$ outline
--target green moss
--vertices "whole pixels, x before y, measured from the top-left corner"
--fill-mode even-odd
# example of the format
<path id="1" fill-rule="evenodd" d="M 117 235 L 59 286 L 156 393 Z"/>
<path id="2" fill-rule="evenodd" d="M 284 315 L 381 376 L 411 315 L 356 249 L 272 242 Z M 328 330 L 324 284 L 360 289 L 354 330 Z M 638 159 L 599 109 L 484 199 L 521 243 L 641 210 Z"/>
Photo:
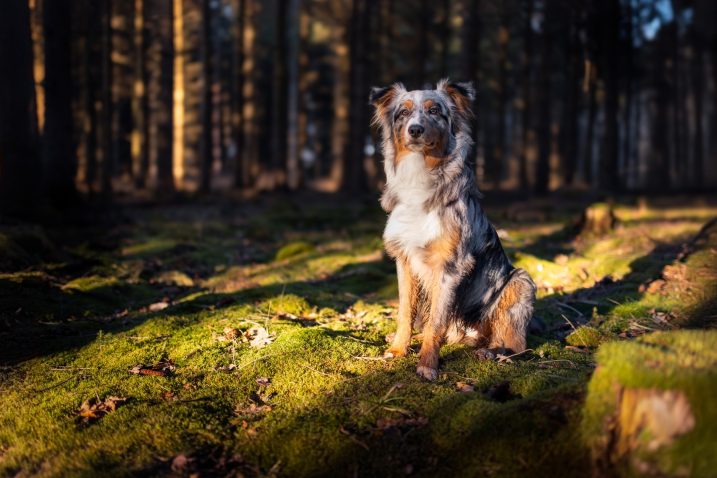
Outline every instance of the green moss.
<path id="1" fill-rule="evenodd" d="M 567 344 L 572 346 L 587 347 L 597 347 L 602 343 L 610 339 L 611 337 L 605 333 L 595 328 L 588 326 L 580 326 L 565 338 Z"/>
<path id="2" fill-rule="evenodd" d="M 312 252 L 316 249 L 313 245 L 303 241 L 297 241 L 285 245 L 278 250 L 275 255 L 275 260 L 280 261 L 295 257 L 307 253 Z"/>
<path id="3" fill-rule="evenodd" d="M 632 342 L 613 342 L 602 345 L 597 354 L 598 367 L 590 382 L 583 417 L 583 437 L 597 460 L 607 454 L 620 452 L 623 458 L 614 464 L 624 473 L 637 475 L 640 468 L 661 475 L 709 476 L 717 465 L 717 456 L 711 451 L 717 442 L 717 432 L 713 425 L 717 419 L 717 410 L 711 401 L 717 392 L 717 331 L 676 331 L 652 333 Z M 616 439 L 611 435 L 621 428 L 607 425 L 623 419 L 628 411 L 621 409 L 620 393 L 625 390 L 642 390 L 659 397 L 660 390 L 684 394 L 687 399 L 689 415 L 694 418 L 694 425 L 686 432 L 677 434 L 657 448 L 644 444 L 643 439 L 650 443 L 654 438 L 649 425 L 644 425 L 641 438 L 628 449 L 610 451 Z M 661 417 L 658 422 L 672 419 L 669 415 Z M 646 402 L 637 405 L 648 410 Z"/>
<path id="4" fill-rule="evenodd" d="M 644 387 L 691 386 L 691 378 L 716 368 L 701 357 L 713 354 L 694 337 L 680 341 L 680 351 L 672 353 L 672 336 L 639 339 L 636 352 L 601 352 L 629 341 L 603 343 L 593 381 L 609 378 L 589 399 L 605 394 L 581 416 L 584 392 L 594 366 L 594 353 L 567 348 L 550 327 L 567 314 L 597 310 L 588 326 L 601 337 L 630 329 L 631 324 L 649 325 L 651 309 L 682 311 L 689 295 L 638 294 L 642 276 L 657 273 L 668 259 L 653 252 L 653 242 L 638 240 L 641 217 L 607 238 L 571 242 L 562 222 L 504 225 L 510 236 L 504 243 L 541 286 L 537 310 L 549 323 L 548 332 L 528 339 L 531 350 L 508 361 L 477 361 L 468 346 L 443 346 L 439 380 L 429 384 L 415 375 L 417 342 L 407 358 L 382 361 L 386 334 L 394 331 L 397 293 L 394 265 L 381 258 L 380 231 L 386 218 L 377 206 L 353 208 L 284 204 L 284 200 L 255 214 L 206 205 L 162 207 L 152 211 L 127 209 L 134 221 L 109 232 L 114 240 L 103 242 L 108 231 L 80 232 L 77 246 L 63 248 L 64 265 L 36 265 L 34 269 L 0 276 L 0 340 L 3 344 L 0 373 L 0 476 L 21 474 L 47 476 L 160 475 L 170 474 L 171 458 L 181 453 L 197 459 L 200 474 L 222 473 L 220 456 L 241 455 L 246 475 L 268 474 L 276 463 L 282 476 L 352 475 L 401 476 L 411 469 L 416 476 L 552 476 L 557 468 L 565 476 L 590 474 L 589 452 L 592 443 L 580 437 L 599 434 L 615 394 L 610 387 L 622 369 L 640 367 L 658 375 Z M 129 402 L 88 427 L 77 427 L 74 416 L 85 399 L 112 395 L 127 397 Z M 697 253 L 688 259 L 687 268 L 698 267 L 689 297 L 707 297 L 710 254 Z M 660 240 L 672 245 L 700 225 L 675 214 L 668 227 L 659 227 Z M 127 371 L 138 364 L 151 364 L 170 359 L 176 368 L 168 377 L 133 375 Z M 241 332 L 256 326 L 266 327 L 274 339 L 259 349 L 241 340 Z M 274 261 L 275 252 L 299 240 L 316 247 Z M 701 428 L 688 444 L 703 451 L 715 437 Z M 677 369 L 652 360 L 655 353 L 678 359 Z M 273 320 L 278 313 L 287 313 L 316 320 Z M 147 306 L 168 297 L 172 305 L 150 312 Z M 458 392 L 456 382 L 472 384 L 474 392 Z M 693 381 L 707 407 L 701 379 Z M 594 285 L 607 275 L 619 283 Z M 98 245 L 84 238 L 97 236 Z"/>
<path id="5" fill-rule="evenodd" d="M 262 302 L 259 307 L 269 313 L 285 313 L 300 316 L 304 315 L 311 311 L 311 306 L 305 298 L 292 294 L 284 294 L 273 297 Z"/>
<path id="6" fill-rule="evenodd" d="M 81 292 L 90 292 L 97 289 L 114 286 L 119 283 L 118 279 L 114 277 L 88 276 L 90 277 L 81 277 L 70 281 L 63 286 L 64 290 L 73 290 Z"/>

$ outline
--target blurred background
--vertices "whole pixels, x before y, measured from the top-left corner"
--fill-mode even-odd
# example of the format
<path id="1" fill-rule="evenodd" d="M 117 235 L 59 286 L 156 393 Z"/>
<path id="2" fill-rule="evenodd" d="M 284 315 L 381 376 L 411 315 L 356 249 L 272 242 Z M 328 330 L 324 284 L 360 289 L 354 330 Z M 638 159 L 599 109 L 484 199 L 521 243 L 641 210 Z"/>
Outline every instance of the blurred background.
<path id="1" fill-rule="evenodd" d="M 45 196 L 58 206 L 87 196 L 105 199 L 131 194 L 151 198 L 171 197 L 177 192 L 241 192 L 312 190 L 355 194 L 380 189 L 383 175 L 376 131 L 369 128 L 368 88 L 401 80 L 410 88 L 422 88 L 444 77 L 476 83 L 477 91 L 474 162 L 482 189 L 512 191 L 527 195 L 568 189 L 620 192 L 705 192 L 717 185 L 717 94 L 717 3 L 711 0 L 451 0 L 432 1 L 348 0 L 14 0 L 5 2 L 0 20 L 1 103 L 0 114 L 0 190 L 6 209 L 24 208 Z"/>

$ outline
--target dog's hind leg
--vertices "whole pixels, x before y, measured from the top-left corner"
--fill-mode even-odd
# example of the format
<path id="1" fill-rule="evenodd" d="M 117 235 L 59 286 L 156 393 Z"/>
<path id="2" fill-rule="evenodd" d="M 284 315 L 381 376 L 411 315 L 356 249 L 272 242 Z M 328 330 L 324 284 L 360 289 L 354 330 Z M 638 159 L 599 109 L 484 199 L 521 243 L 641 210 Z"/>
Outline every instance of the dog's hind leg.
<path id="1" fill-rule="evenodd" d="M 510 279 L 501 292 L 489 321 L 490 334 L 489 349 L 496 352 L 507 353 L 520 353 L 526 349 L 526 338 L 527 328 L 533 313 L 533 306 L 535 298 L 536 287 L 529 275 L 523 269 L 516 269 L 511 275 Z"/>

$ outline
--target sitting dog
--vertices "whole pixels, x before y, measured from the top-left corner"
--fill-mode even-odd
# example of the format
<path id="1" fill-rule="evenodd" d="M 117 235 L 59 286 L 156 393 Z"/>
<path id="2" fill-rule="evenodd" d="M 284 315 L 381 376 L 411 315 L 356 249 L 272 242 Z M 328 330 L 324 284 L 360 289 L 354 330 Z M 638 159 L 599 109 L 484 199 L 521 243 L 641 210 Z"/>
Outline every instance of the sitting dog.
<path id="1" fill-rule="evenodd" d="M 479 201 L 481 197 L 468 156 L 472 146 L 469 122 L 472 116 L 471 107 L 475 94 L 471 83 L 454 83 L 442 79 L 434 90 L 407 91 L 401 83 L 383 88 L 372 88 L 369 101 L 375 108 L 374 122 L 380 126 L 387 183 L 381 198 L 381 206 L 389 214 L 383 237 L 386 250 L 396 261 L 399 291 L 397 331 L 385 357 L 406 356 L 414 327 L 423 332 L 417 374 L 429 380 L 436 380 L 441 344 L 446 343 L 465 343 L 477 347 L 476 356 L 487 358 L 499 351 L 517 353 L 526 350 L 526 329 L 532 316 L 536 287 L 527 272 L 513 267 L 505 254 L 498 236 L 482 210 Z"/>

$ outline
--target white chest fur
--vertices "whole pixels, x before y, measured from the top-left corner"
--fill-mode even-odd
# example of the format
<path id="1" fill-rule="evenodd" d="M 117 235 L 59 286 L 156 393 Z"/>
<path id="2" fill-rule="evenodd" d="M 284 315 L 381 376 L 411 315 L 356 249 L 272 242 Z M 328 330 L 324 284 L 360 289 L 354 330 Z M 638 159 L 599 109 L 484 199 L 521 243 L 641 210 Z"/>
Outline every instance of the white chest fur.
<path id="1" fill-rule="evenodd" d="M 420 276 L 425 277 L 428 272 L 420 259 L 421 255 L 418 250 L 441 235 L 442 229 L 440 218 L 435 210 L 426 211 L 424 207 L 425 202 L 433 192 L 433 181 L 426 166 L 423 155 L 415 152 L 402 157 L 398 164 L 394 175 L 389 180 L 388 186 L 393 194 L 398 198 L 398 202 L 389 216 L 384 233 L 384 240 L 398 243 L 411 261 L 414 271 Z"/>

